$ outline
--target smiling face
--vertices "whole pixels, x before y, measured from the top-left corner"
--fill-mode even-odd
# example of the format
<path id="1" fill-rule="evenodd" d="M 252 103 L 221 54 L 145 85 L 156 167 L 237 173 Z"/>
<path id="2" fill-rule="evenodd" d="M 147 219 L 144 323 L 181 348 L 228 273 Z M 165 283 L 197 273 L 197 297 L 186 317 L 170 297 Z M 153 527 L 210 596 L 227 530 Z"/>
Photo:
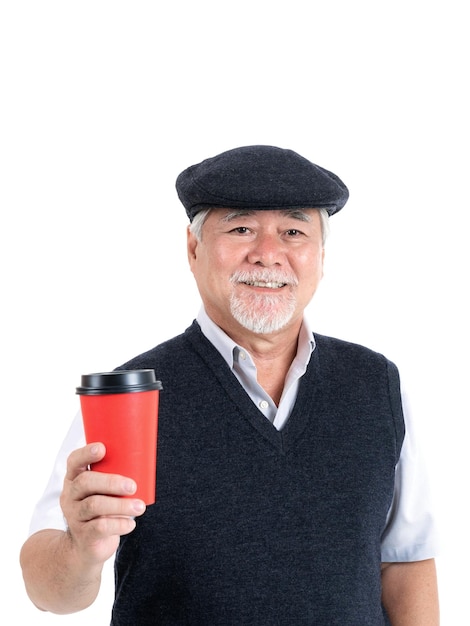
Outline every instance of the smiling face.
<path id="1" fill-rule="evenodd" d="M 209 213 L 203 226 L 200 240 L 188 230 L 188 257 L 205 309 L 213 321 L 232 337 L 239 336 L 243 329 L 255 334 L 270 334 L 285 328 L 300 328 L 304 309 L 311 300 L 323 275 L 323 260 L 324 254 L 320 216 L 316 209 L 305 209 L 301 211 L 268 210 L 246 211 L 225 209 L 213 209 Z"/>

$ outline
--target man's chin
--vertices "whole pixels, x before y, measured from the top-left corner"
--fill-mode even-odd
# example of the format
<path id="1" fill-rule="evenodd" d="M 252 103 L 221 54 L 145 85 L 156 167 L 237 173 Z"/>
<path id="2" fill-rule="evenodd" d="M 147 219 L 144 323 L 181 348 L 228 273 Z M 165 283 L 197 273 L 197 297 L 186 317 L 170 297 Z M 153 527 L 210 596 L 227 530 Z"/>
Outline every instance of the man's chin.
<path id="1" fill-rule="evenodd" d="M 230 304 L 232 316 L 241 326 L 250 331 L 257 334 L 268 334 L 276 332 L 282 329 L 289 324 L 294 314 L 295 308 L 295 300 L 286 301 L 284 298 L 272 295 L 267 296 L 259 296 L 247 300 L 240 298 L 233 297 Z"/>
<path id="2" fill-rule="evenodd" d="M 279 314 L 275 316 L 265 315 L 255 315 L 251 312 L 248 314 L 241 314 L 237 311 L 232 311 L 232 314 L 235 320 L 245 329 L 256 334 L 261 334 L 265 335 L 274 333 L 283 329 L 288 325 L 292 318 L 292 313 L 280 316 Z"/>

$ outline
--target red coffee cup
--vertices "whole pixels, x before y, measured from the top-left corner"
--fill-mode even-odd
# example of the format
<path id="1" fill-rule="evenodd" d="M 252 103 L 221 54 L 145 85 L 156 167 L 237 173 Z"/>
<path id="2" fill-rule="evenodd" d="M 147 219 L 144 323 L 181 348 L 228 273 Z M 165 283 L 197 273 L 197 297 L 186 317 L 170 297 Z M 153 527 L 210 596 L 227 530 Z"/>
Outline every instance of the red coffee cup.
<path id="1" fill-rule="evenodd" d="M 85 433 L 86 443 L 101 442 L 106 446 L 106 455 L 102 460 L 92 465 L 91 470 L 122 475 L 132 478 L 137 483 L 137 492 L 130 497 L 142 499 L 147 505 L 156 501 L 156 475 L 159 392 L 162 388 L 161 382 L 156 380 L 154 369 L 143 370 L 124 370 L 82 375 L 81 384 L 76 390 L 79 395 Z"/>

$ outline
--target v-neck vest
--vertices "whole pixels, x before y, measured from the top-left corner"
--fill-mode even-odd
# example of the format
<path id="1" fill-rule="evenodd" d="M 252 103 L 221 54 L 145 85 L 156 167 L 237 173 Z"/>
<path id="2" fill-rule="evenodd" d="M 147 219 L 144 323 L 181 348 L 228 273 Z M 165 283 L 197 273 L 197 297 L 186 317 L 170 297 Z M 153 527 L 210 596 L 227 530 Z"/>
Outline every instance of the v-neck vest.
<path id="1" fill-rule="evenodd" d="M 163 387 L 160 397 L 157 467 L 157 499 L 137 521 L 136 530 L 122 538 L 115 560 L 116 592 L 112 621 L 113 626 L 178 625 L 225 626 L 258 625 L 377 626 L 389 623 L 381 606 L 380 543 L 393 493 L 395 469 L 405 433 L 397 368 L 383 356 L 361 346 L 315 334 L 316 348 L 299 387 L 296 403 L 285 429 L 277 431 L 248 397 L 219 353 L 194 324 L 183 334 L 125 363 L 120 369 L 153 368 Z"/>

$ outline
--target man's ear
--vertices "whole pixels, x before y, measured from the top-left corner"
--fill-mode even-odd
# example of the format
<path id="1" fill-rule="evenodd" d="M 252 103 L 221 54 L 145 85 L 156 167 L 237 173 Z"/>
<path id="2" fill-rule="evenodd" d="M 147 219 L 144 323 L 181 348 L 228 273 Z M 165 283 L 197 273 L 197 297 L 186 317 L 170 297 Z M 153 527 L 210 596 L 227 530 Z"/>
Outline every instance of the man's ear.
<path id="1" fill-rule="evenodd" d="M 198 238 L 191 232 L 189 224 L 187 230 L 187 250 L 188 260 L 190 264 L 196 259 L 196 251 L 198 243 Z"/>

